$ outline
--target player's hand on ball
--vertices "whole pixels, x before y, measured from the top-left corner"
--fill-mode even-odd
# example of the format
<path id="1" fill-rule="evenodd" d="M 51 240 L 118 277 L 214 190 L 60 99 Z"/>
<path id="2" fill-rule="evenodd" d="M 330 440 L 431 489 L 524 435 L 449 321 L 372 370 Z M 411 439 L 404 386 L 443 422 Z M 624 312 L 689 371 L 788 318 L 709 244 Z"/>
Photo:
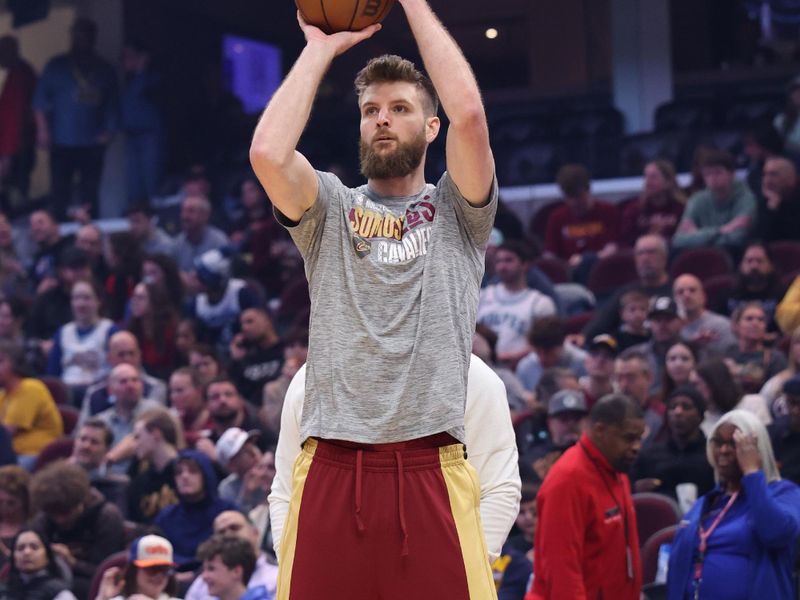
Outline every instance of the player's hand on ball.
<path id="1" fill-rule="evenodd" d="M 381 24 L 373 24 L 359 31 L 343 31 L 331 34 L 327 34 L 317 27 L 306 22 L 299 11 L 297 11 L 297 17 L 299 25 L 305 36 L 307 42 L 320 41 L 333 45 L 335 52 L 335 56 L 341 54 L 357 44 L 367 39 L 381 29 Z"/>

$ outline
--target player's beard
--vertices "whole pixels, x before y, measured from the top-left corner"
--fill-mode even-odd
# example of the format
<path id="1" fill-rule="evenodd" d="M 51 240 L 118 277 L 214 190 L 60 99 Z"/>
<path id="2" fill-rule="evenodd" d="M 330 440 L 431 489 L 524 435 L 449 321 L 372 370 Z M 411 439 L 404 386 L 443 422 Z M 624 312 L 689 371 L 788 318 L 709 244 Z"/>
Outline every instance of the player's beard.
<path id="1" fill-rule="evenodd" d="M 397 148 L 390 152 L 379 153 L 374 150 L 373 144 L 367 144 L 362 138 L 359 142 L 360 168 L 362 175 L 368 179 L 387 179 L 407 176 L 413 172 L 420 164 L 427 148 L 424 129 L 409 142 L 404 143 L 397 140 Z"/>

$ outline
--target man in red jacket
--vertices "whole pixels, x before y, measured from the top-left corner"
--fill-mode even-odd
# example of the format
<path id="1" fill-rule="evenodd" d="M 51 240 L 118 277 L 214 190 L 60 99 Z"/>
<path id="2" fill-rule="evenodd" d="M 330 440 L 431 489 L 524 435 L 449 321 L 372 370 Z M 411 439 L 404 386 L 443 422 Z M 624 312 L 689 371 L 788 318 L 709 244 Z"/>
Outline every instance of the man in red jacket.
<path id="1" fill-rule="evenodd" d="M 538 523 L 534 546 L 534 583 L 525 600 L 584 600 L 589 599 L 640 600 L 641 570 L 636 520 L 627 472 L 637 457 L 645 427 L 641 408 L 638 402 L 622 394 L 611 394 L 602 398 L 593 406 L 589 416 L 590 426 L 576 445 L 567 450 L 550 471 L 537 496 Z"/>

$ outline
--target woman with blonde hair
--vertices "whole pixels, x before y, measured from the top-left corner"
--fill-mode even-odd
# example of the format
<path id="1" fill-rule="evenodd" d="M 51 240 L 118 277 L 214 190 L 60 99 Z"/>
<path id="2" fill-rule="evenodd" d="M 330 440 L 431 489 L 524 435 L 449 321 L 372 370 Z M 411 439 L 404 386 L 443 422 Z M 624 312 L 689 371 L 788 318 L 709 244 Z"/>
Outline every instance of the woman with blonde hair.
<path id="1" fill-rule="evenodd" d="M 752 598 L 790 599 L 796 597 L 792 576 L 797 543 L 800 538 L 800 487 L 780 478 L 767 430 L 757 417 L 745 410 L 734 410 L 722 416 L 713 428 L 707 442 L 707 457 L 714 470 L 717 485 L 712 491 L 700 498 L 684 518 L 672 542 L 668 574 L 668 599 L 675 600 L 687 598 L 741 600 Z"/>
<path id="2" fill-rule="evenodd" d="M 647 234 L 657 234 L 668 240 L 673 236 L 681 219 L 686 203 L 686 199 L 677 182 L 675 168 L 669 160 L 658 159 L 645 164 L 643 176 L 643 189 L 638 197 L 627 203 L 623 211 L 620 224 L 622 242 L 629 246 L 633 246 L 638 238 Z"/>

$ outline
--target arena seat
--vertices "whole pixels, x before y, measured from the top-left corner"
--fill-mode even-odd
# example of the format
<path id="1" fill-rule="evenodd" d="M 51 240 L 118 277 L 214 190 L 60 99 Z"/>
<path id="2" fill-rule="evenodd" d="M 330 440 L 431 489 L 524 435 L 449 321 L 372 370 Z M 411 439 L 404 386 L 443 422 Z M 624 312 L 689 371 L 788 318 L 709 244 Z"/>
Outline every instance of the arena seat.
<path id="1" fill-rule="evenodd" d="M 513 115 L 495 119 L 491 125 L 490 131 L 492 146 L 497 147 L 508 144 L 516 145 L 536 141 L 551 139 L 554 135 L 552 119 L 542 115 Z"/>
<path id="2" fill-rule="evenodd" d="M 779 241 L 774 241 L 768 244 L 768 251 L 774 265 L 781 275 L 785 275 L 800 270 L 800 241 L 784 240 Z"/>
<path id="3" fill-rule="evenodd" d="M 714 124 L 714 108 L 711 102 L 705 99 L 687 99 L 664 103 L 658 106 L 655 113 L 655 131 L 659 132 L 672 131 L 690 131 L 711 128 Z"/>
<path id="4" fill-rule="evenodd" d="M 725 299 L 730 293 L 736 285 L 736 277 L 732 274 L 719 275 L 706 279 L 702 280 L 707 299 L 707 306 L 710 310 L 717 311 L 724 303 Z"/>
<path id="5" fill-rule="evenodd" d="M 784 102 L 783 98 L 771 95 L 762 97 L 756 96 L 748 98 L 744 97 L 733 100 L 723 111 L 723 122 L 726 127 L 735 128 L 743 128 L 772 123 L 773 118 L 782 110 Z"/>
<path id="6" fill-rule="evenodd" d="M 558 137 L 564 137 L 581 138 L 618 136 L 623 134 L 623 116 L 617 108 L 610 107 L 570 112 L 563 117 L 558 127 Z"/>
<path id="7" fill-rule="evenodd" d="M 552 211 L 559 207 L 564 205 L 564 201 L 556 201 L 541 206 L 534 214 L 529 223 L 529 233 L 540 241 L 544 240 L 546 230 L 547 222 Z"/>
<path id="8" fill-rule="evenodd" d="M 642 544 L 641 553 L 641 560 L 643 576 L 642 583 L 646 585 L 655 581 L 657 571 L 659 550 L 662 544 L 670 544 L 678 528 L 678 524 L 673 524 L 654 533 Z"/>
<path id="9" fill-rule="evenodd" d="M 38 378 L 47 388 L 57 405 L 69 405 L 71 395 L 69 389 L 60 378 L 50 376 L 40 376 Z"/>
<path id="10" fill-rule="evenodd" d="M 747 159 L 744 155 L 744 143 L 743 134 L 740 129 L 718 129 L 716 130 L 701 131 L 694 136 L 691 144 L 692 148 L 699 146 L 703 146 L 710 147 L 725 151 L 732 155 L 738 164 L 742 164 Z"/>
<path id="11" fill-rule="evenodd" d="M 74 440 L 70 437 L 62 437 L 53 441 L 42 449 L 36 459 L 32 468 L 32 472 L 34 473 L 51 463 L 57 460 L 70 457 L 72 453 L 74 445 Z"/>
<path id="12" fill-rule="evenodd" d="M 103 575 L 107 570 L 113 567 L 118 567 L 121 569 L 127 564 L 129 557 L 129 552 L 125 550 L 111 555 L 101 562 L 96 569 L 91 581 L 89 591 L 88 598 L 93 599 L 97 597 Z"/>
<path id="13" fill-rule="evenodd" d="M 733 268 L 731 258 L 724 250 L 714 247 L 701 247 L 684 250 L 673 259 L 669 269 L 670 275 L 673 279 L 682 274 L 690 273 L 698 277 L 701 281 L 705 281 L 715 276 L 732 274 Z"/>
<path id="14" fill-rule="evenodd" d="M 570 270 L 568 264 L 560 258 L 554 257 L 542 257 L 533 262 L 535 266 L 545 273 L 554 284 L 561 283 L 566 283 L 570 281 Z"/>
<path id="15" fill-rule="evenodd" d="M 71 435 L 77 425 L 80 415 L 80 411 L 72 406 L 59 404 L 57 407 L 61 416 L 63 425 L 63 430 L 65 435 Z"/>
<path id="16" fill-rule="evenodd" d="M 586 311 L 586 312 L 578 314 L 568 318 L 565 322 L 565 330 L 568 335 L 580 334 L 585 326 L 590 322 L 595 315 L 595 311 Z"/>
<path id="17" fill-rule="evenodd" d="M 553 144 L 541 142 L 530 142 L 518 147 L 508 154 L 500 166 L 498 178 L 504 185 L 519 185 L 551 182 L 555 177 L 557 166 L 559 162 L 556 150 Z"/>
<path id="18" fill-rule="evenodd" d="M 592 268 L 588 278 L 587 287 L 599 298 L 606 297 L 618 288 L 637 279 L 637 275 L 633 251 L 628 249 L 623 249 L 609 256 L 598 259 Z"/>
<path id="19" fill-rule="evenodd" d="M 640 176 L 646 164 L 657 159 L 667 159 L 677 164 L 690 136 L 683 132 L 658 132 L 633 135 L 624 137 L 621 141 L 619 156 L 620 162 L 620 176 Z"/>
<path id="20" fill-rule="evenodd" d="M 677 502 L 669 496 L 657 493 L 644 492 L 633 494 L 632 498 L 636 514 L 637 528 L 640 546 L 655 533 L 669 526 L 677 525 L 681 515 Z"/>

